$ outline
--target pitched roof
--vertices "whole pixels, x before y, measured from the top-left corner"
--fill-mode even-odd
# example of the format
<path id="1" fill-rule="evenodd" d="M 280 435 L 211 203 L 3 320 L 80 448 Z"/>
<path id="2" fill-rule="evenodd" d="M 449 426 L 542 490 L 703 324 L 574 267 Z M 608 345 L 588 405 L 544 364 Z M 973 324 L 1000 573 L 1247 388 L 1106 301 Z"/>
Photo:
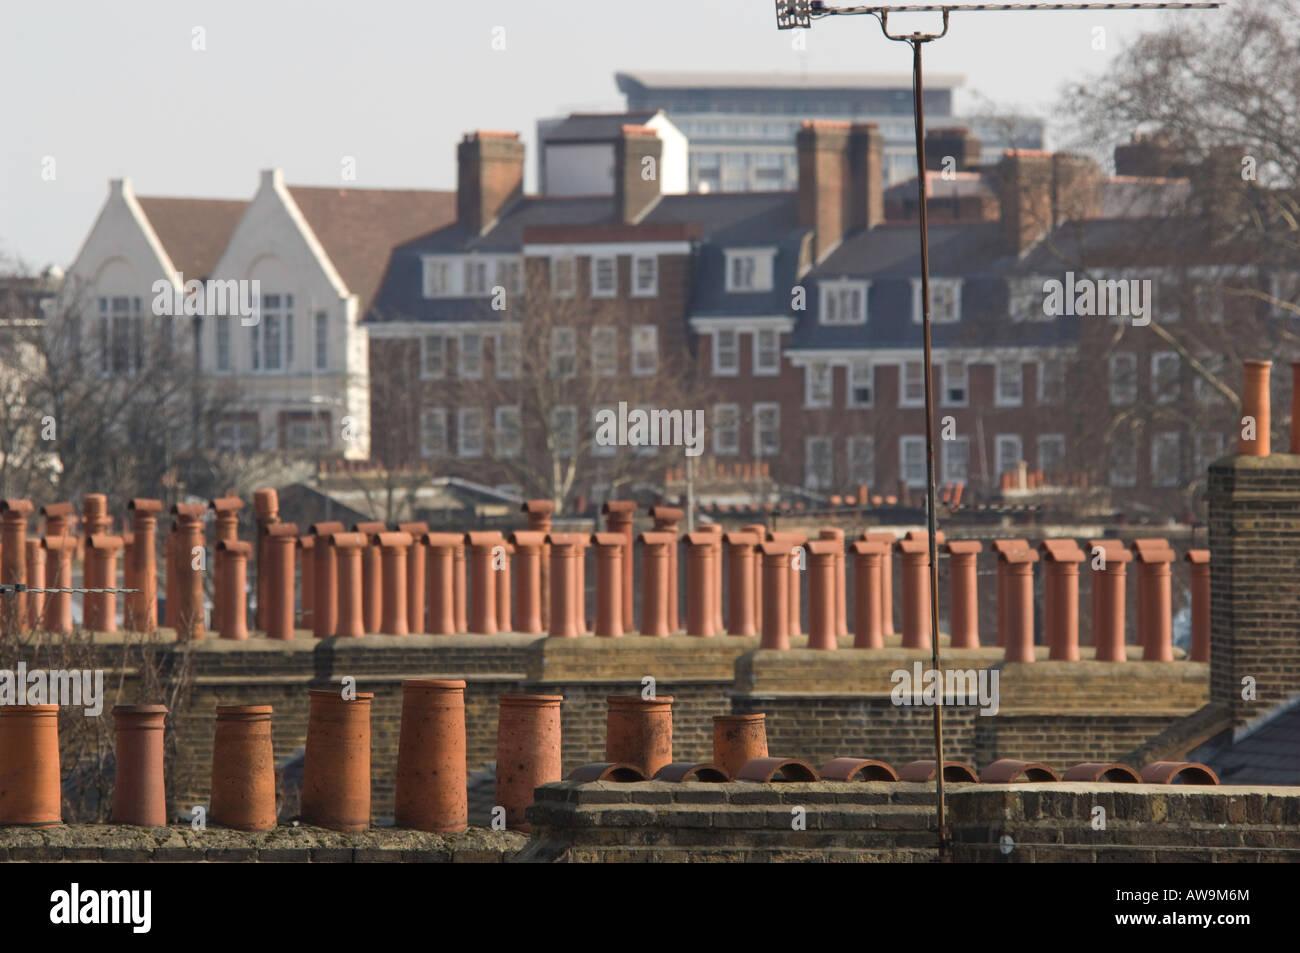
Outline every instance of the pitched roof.
<path id="1" fill-rule="evenodd" d="M 156 197 L 138 196 L 137 200 L 175 267 L 188 279 L 203 280 L 210 277 L 248 203 L 240 200 Z"/>
<path id="2" fill-rule="evenodd" d="M 288 190 L 347 286 L 360 298 L 360 314 L 365 315 L 377 292 L 393 248 L 454 220 L 456 215 L 456 195 L 455 191 L 324 188 L 320 187 L 288 186 Z"/>
<path id="3" fill-rule="evenodd" d="M 571 142 L 601 142 L 619 139 L 623 125 L 642 125 L 657 115 L 657 110 L 639 110 L 619 113 L 573 113 L 545 133 L 544 141 L 548 143 Z"/>

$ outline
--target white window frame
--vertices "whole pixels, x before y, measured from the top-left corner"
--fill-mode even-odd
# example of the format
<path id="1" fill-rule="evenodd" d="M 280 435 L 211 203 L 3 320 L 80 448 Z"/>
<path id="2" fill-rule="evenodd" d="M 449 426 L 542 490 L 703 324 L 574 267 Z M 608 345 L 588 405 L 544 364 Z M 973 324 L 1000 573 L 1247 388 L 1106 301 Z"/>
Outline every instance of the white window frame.
<path id="1" fill-rule="evenodd" d="M 456 259 L 446 256 L 433 256 L 424 258 L 423 281 L 423 297 L 427 299 L 454 297 L 458 296 L 459 288 L 457 281 L 458 271 L 455 267 Z"/>
<path id="2" fill-rule="evenodd" d="M 653 376 L 658 373 L 659 363 L 659 350 L 658 327 L 652 324 L 633 325 L 631 336 L 631 377 L 644 377 Z M 645 355 L 650 355 L 651 361 L 644 361 Z"/>
<path id="3" fill-rule="evenodd" d="M 577 417 L 577 409 L 575 405 L 566 404 L 553 406 L 550 415 L 550 425 L 556 457 L 563 459 L 569 459 L 576 455 L 579 449 Z M 561 430 L 558 420 L 561 415 L 567 415 L 572 422 L 572 446 L 568 448 L 568 452 L 560 445 L 558 435 Z"/>
<path id="4" fill-rule="evenodd" d="M 943 465 L 941 483 L 960 483 L 964 484 L 969 482 L 970 451 L 971 440 L 969 436 L 962 435 L 941 441 L 943 450 Z M 959 455 L 962 465 L 960 475 L 953 473 L 955 462 L 953 452 L 957 447 L 963 448 L 963 452 Z"/>
<path id="5" fill-rule="evenodd" d="M 969 363 L 963 359 L 948 359 L 941 362 L 942 382 L 942 395 L 941 405 L 945 407 L 962 408 L 969 406 L 970 396 Z M 956 386 L 954 382 L 950 381 L 950 370 L 955 367 L 960 368 L 960 388 L 962 395 L 960 399 L 953 399 L 950 392 Z"/>
<path id="6" fill-rule="evenodd" d="M 781 361 L 780 344 L 781 332 L 775 328 L 759 328 L 754 331 L 753 338 L 753 376 L 778 376 L 781 371 Z M 764 351 L 762 343 L 763 336 L 768 334 L 772 335 L 772 345 L 770 349 L 770 353 L 773 359 L 770 365 L 763 363 L 762 358 Z"/>
<path id="7" fill-rule="evenodd" d="M 497 258 L 496 269 L 496 286 L 502 287 L 509 295 L 520 295 L 523 291 L 523 284 L 524 262 L 522 257 L 515 256 Z"/>
<path id="8" fill-rule="evenodd" d="M 1137 354 L 1133 352 L 1118 352 L 1110 355 L 1108 363 L 1108 388 L 1110 404 L 1114 406 L 1126 406 L 1136 403 L 1138 396 L 1138 367 Z M 1131 368 L 1131 383 L 1127 385 L 1120 384 L 1117 380 L 1116 368 L 1119 363 L 1129 364 Z"/>
<path id="9" fill-rule="evenodd" d="M 819 297 L 819 324 L 827 326 L 861 326 L 867 324 L 869 316 L 868 298 L 871 281 L 841 279 L 822 280 L 818 283 Z M 843 297 L 846 293 L 858 295 L 859 306 L 847 318 L 843 316 L 847 311 Z M 831 314 L 831 300 L 838 302 L 834 309 L 836 313 L 833 320 Z"/>
<path id="10" fill-rule="evenodd" d="M 741 425 L 739 404 L 734 403 L 720 403 L 714 405 L 712 409 L 713 451 L 716 456 L 737 456 L 740 452 L 740 435 Z"/>
<path id="11" fill-rule="evenodd" d="M 1005 472 L 1018 473 L 1019 463 L 1025 460 L 1024 452 L 1023 439 L 1020 434 L 999 434 L 995 436 L 994 447 L 994 464 L 996 471 L 995 477 L 998 481 Z M 1014 459 L 1010 468 L 1003 466 L 1003 460 L 1004 456 L 1002 448 L 1013 444 L 1015 448 Z"/>
<path id="12" fill-rule="evenodd" d="M 507 459 L 519 457 L 522 453 L 522 405 L 503 405 L 495 408 L 494 413 L 493 445 L 494 455 L 497 459 Z M 514 435 L 513 440 L 502 437 L 512 429 L 508 422 L 510 417 L 514 418 Z"/>
<path id="13" fill-rule="evenodd" d="M 1151 358 L 1150 389 L 1153 400 L 1159 404 L 1167 404 L 1176 402 L 1181 394 L 1181 359 L 1178 353 L 1174 351 L 1160 351 L 1152 353 Z M 1159 364 L 1172 360 L 1175 367 L 1172 385 L 1167 392 L 1162 392 L 1159 370 Z"/>
<path id="14" fill-rule="evenodd" d="M 468 380 L 481 380 L 483 375 L 483 341 L 484 335 L 480 332 L 462 332 L 457 338 L 457 352 L 458 362 L 457 373 L 459 379 Z M 477 343 L 472 347 L 467 344 L 470 340 Z"/>
<path id="15" fill-rule="evenodd" d="M 1112 440 L 1108 446 L 1108 482 L 1111 487 L 1136 487 L 1138 480 L 1138 435 L 1129 433 L 1124 440 Z M 1126 447 L 1131 450 L 1132 466 L 1131 476 L 1121 476 L 1117 478 L 1117 471 L 1115 463 L 1116 452 Z"/>
<path id="16" fill-rule="evenodd" d="M 618 351 L 617 328 L 613 325 L 596 325 L 589 329 L 592 375 L 597 378 L 618 376 Z M 606 361 L 602 362 L 601 356 L 607 357 Z"/>
<path id="17" fill-rule="evenodd" d="M 770 459 L 779 456 L 781 444 L 781 405 L 776 402 L 758 402 L 753 405 L 753 451 L 756 459 Z M 774 435 L 773 445 L 769 448 L 763 447 L 762 436 L 770 431 L 762 426 L 763 416 L 771 414 L 771 431 Z"/>
<path id="18" fill-rule="evenodd" d="M 446 375 L 447 359 L 447 335 L 440 332 L 431 332 L 421 335 L 420 342 L 420 380 L 427 380 L 444 379 Z M 431 349 L 436 356 L 436 367 L 430 371 Z"/>
<path id="19" fill-rule="evenodd" d="M 813 409 L 828 408 L 832 406 L 833 396 L 833 366 L 829 360 L 814 360 L 804 364 L 804 409 Z M 817 369 L 825 369 L 825 394 L 824 399 L 819 399 L 816 395 L 816 389 Z"/>
<path id="20" fill-rule="evenodd" d="M 1024 391 L 1024 365 L 1022 361 L 1018 358 L 1000 358 L 995 361 L 994 368 L 995 374 L 994 407 L 1018 407 L 1023 406 Z M 1009 383 L 1012 378 L 1004 377 L 1004 370 L 1012 366 L 1015 370 L 1014 378 L 1017 392 L 1015 398 L 1003 395 L 1003 386 L 1004 380 Z"/>
<path id="21" fill-rule="evenodd" d="M 825 435 L 805 437 L 805 477 L 804 484 L 806 488 L 816 490 L 826 490 L 831 488 L 834 483 L 833 438 Z M 824 456 L 826 467 L 829 472 L 823 473 L 814 472 L 814 447 L 825 447 Z"/>
<path id="22" fill-rule="evenodd" d="M 457 458 L 478 458 L 484 455 L 485 434 L 484 429 L 484 415 L 481 407 L 462 407 L 457 410 Z M 475 435 L 475 427 L 469 422 L 477 420 L 477 444 L 469 442 L 469 437 Z"/>
<path id="23" fill-rule="evenodd" d="M 724 250 L 725 266 L 725 292 L 730 293 L 754 293 L 771 291 L 773 287 L 775 249 L 754 248 Z M 752 264 L 751 280 L 748 284 L 736 282 L 735 263 L 738 259 L 750 260 Z"/>
<path id="24" fill-rule="evenodd" d="M 961 295 L 963 283 L 961 279 L 943 278 L 936 279 L 932 277 L 930 281 L 931 299 L 931 324 L 944 324 L 959 323 L 961 318 Z M 913 323 L 919 325 L 923 323 L 922 300 L 922 283 L 920 278 L 911 278 L 913 307 L 912 312 Z M 952 309 L 940 312 L 935 306 L 935 290 L 951 290 L 953 298 Z"/>
<path id="25" fill-rule="evenodd" d="M 659 260 L 656 254 L 645 254 L 632 256 L 631 273 L 632 286 L 631 297 L 650 298 L 658 296 L 658 270 Z M 649 263 L 649 280 L 643 287 L 642 278 L 642 265 Z"/>
<path id="26" fill-rule="evenodd" d="M 577 372 L 577 331 L 573 325 L 551 327 L 548 342 L 548 362 L 550 379 L 563 380 L 575 379 Z M 566 358 L 569 362 L 567 374 L 562 372 L 560 362 Z"/>
<path id="27" fill-rule="evenodd" d="M 925 488 L 927 477 L 926 473 L 925 440 L 924 436 L 908 435 L 899 437 L 899 456 L 898 460 L 899 480 L 904 483 L 910 488 Z M 909 479 L 908 472 L 908 448 L 913 448 L 915 453 L 919 453 L 919 472 Z"/>
<path id="28" fill-rule="evenodd" d="M 422 408 L 420 418 L 420 453 L 422 458 L 427 459 L 443 458 L 448 455 L 447 409 L 440 407 Z M 427 438 L 431 429 L 435 432 L 441 431 L 441 449 L 434 449 Z"/>
<path id="29" fill-rule="evenodd" d="M 590 256 L 590 298 L 615 298 L 618 294 L 618 256 L 610 254 L 600 254 Z M 608 287 L 602 287 L 599 278 L 602 266 L 608 264 L 610 271 L 610 282 Z"/>
<path id="30" fill-rule="evenodd" d="M 571 254 L 562 254 L 550 258 L 550 284 L 551 296 L 555 298 L 572 298 L 576 293 L 576 270 L 577 264 L 576 257 Z M 567 285 L 561 282 L 561 277 L 567 266 L 568 280 Z"/>
<path id="31" fill-rule="evenodd" d="M 846 406 L 850 408 L 870 408 L 874 406 L 875 386 L 874 387 L 875 365 L 868 359 L 857 359 L 850 362 L 846 368 Z M 864 374 L 866 378 L 867 400 L 857 399 L 857 389 L 862 386 L 858 379 L 860 373 Z"/>
<path id="32" fill-rule="evenodd" d="M 1045 460 L 1044 448 L 1049 445 L 1059 445 L 1059 452 L 1057 456 L 1059 462 L 1058 467 L 1063 467 L 1065 463 L 1065 456 L 1066 450 L 1064 434 L 1039 434 L 1036 440 L 1036 454 L 1037 468 L 1045 473 L 1055 472 Z"/>
<path id="33" fill-rule="evenodd" d="M 1046 282 L 1053 278 L 1041 276 L 1008 278 L 1008 309 L 1011 322 L 1049 322 L 1059 316 L 1046 313 L 1047 292 L 1043 289 Z"/>
<path id="34" fill-rule="evenodd" d="M 722 376 L 731 377 L 739 375 L 740 363 L 740 331 L 733 328 L 718 328 L 712 334 L 712 370 L 713 376 Z M 730 349 L 725 352 L 722 343 L 724 334 L 730 337 L 731 345 Z M 722 360 L 724 353 L 730 353 L 731 357 L 730 361 L 726 363 Z"/>
<path id="35" fill-rule="evenodd" d="M 492 260 L 486 257 L 475 255 L 462 258 L 462 288 L 464 297 L 486 297 L 492 294 L 493 284 L 489 276 L 489 266 Z"/>
<path id="36" fill-rule="evenodd" d="M 875 458 L 874 435 L 849 435 L 846 440 L 846 473 L 850 486 L 865 485 L 869 487 L 875 486 L 876 464 Z M 860 471 L 857 451 L 860 447 L 865 448 L 861 455 L 866 461 Z"/>
<path id="37" fill-rule="evenodd" d="M 1037 388 L 1037 404 L 1045 406 L 1059 406 L 1064 399 L 1066 368 L 1065 360 L 1061 355 L 1043 357 L 1038 361 Z M 1058 398 L 1054 400 L 1047 395 L 1045 383 L 1047 382 L 1049 365 L 1058 368 Z"/>
<path id="38" fill-rule="evenodd" d="M 925 406 L 924 370 L 924 360 L 909 361 L 899 363 L 899 398 L 898 407 L 903 408 L 916 408 Z M 914 366 L 917 370 L 917 393 L 915 397 L 908 398 L 909 368 Z"/>
<path id="39" fill-rule="evenodd" d="M 495 340 L 494 361 L 496 378 L 503 380 L 513 380 L 519 375 L 521 357 L 520 346 L 522 330 L 517 324 L 507 324 L 498 331 Z"/>

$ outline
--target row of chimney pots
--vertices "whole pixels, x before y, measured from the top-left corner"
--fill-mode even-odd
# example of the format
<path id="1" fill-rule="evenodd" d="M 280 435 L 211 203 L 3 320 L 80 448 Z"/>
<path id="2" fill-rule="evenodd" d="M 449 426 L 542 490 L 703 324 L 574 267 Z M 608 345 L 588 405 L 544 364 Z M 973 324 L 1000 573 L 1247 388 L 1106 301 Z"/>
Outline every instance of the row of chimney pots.
<path id="1" fill-rule="evenodd" d="M 205 637 L 201 562 L 207 508 L 216 512 L 213 625 L 223 639 L 248 639 L 246 583 L 249 559 L 257 559 L 258 626 L 271 638 L 292 639 L 296 623 L 320 638 L 338 636 L 519 632 L 616 637 L 635 630 L 632 547 L 641 547 L 641 634 L 760 635 L 762 648 L 785 649 L 800 632 L 803 577 L 806 571 L 810 648 L 835 649 L 852 627 L 854 647 L 879 649 L 894 632 L 893 574 L 901 572 L 903 647 L 930 648 L 929 547 L 925 532 L 864 531 L 851 541 L 839 527 L 821 528 L 816 539 L 755 524 L 725 534 L 717 523 L 680 535 L 681 509 L 652 506 L 653 528 L 634 536 L 635 502 L 605 503 L 606 532 L 552 533 L 550 501 L 525 502 L 529 530 L 432 533 L 423 523 L 402 523 L 392 530 L 384 523 L 315 523 L 302 535 L 294 523 L 279 522 L 276 491 L 256 491 L 258 543 L 236 539 L 240 498 L 229 496 L 203 504 L 176 504 L 164 547 L 165 624 L 188 641 Z M 1034 548 L 1024 539 L 998 539 L 991 544 L 997 563 L 997 640 L 1009 661 L 1034 661 L 1034 563 L 1043 562 L 1044 635 L 1051 659 L 1079 659 L 1079 563 L 1090 562 L 1093 640 L 1098 660 L 1124 661 L 1127 567 L 1136 562 L 1138 633 L 1147 660 L 1172 660 L 1171 564 L 1177 556 L 1165 539 L 1138 539 L 1127 549 L 1116 539 L 1091 539 L 1086 553 L 1073 539 L 1047 539 Z M 86 589 L 113 588 L 119 554 L 125 551 L 124 574 L 126 628 L 147 631 L 158 626 L 154 534 L 161 503 L 140 498 L 130 501 L 134 532 L 127 537 L 107 535 L 106 497 L 91 493 L 83 502 Z M 70 587 L 77 540 L 68 530 L 71 503 L 42 506 L 46 532 L 38 539 L 26 539 L 29 500 L 0 500 L 0 578 L 32 588 Z M 936 540 L 949 561 L 951 646 L 978 647 L 977 540 L 946 540 L 940 531 Z M 71 593 L 20 592 L 0 600 L 0 619 L 54 631 L 71 631 Z M 1194 548 L 1183 556 L 1190 563 L 1193 661 L 1209 658 L 1209 552 Z M 117 627 L 116 592 L 86 593 L 85 626 L 97 632 Z M 592 550 L 596 584 L 595 619 L 586 618 L 587 551 Z M 684 546 L 686 592 L 678 594 L 678 564 Z M 723 612 L 724 551 L 727 565 L 727 613 Z M 847 585 L 854 591 L 853 619 L 847 613 Z M 301 600 L 294 600 L 297 571 L 301 572 Z M 854 556 L 849 578 L 846 549 Z"/>
<path id="2" fill-rule="evenodd" d="M 781 781 L 851 780 L 930 781 L 935 775 L 935 761 L 916 761 L 897 771 L 883 761 L 837 757 L 818 770 L 799 760 L 768 757 L 764 713 L 714 716 L 713 763 L 673 762 L 672 697 L 608 697 L 605 762 L 582 766 L 568 775 L 573 781 Z M 418 678 L 404 680 L 395 785 L 394 820 L 397 827 L 451 834 L 468 828 L 465 681 Z M 313 688 L 310 701 L 299 815 L 304 823 L 341 831 L 365 831 L 371 821 L 371 693 Z M 213 824 L 249 831 L 271 830 L 277 823 L 277 790 L 269 704 L 217 707 L 208 816 Z M 0 825 L 52 826 L 62 822 L 57 705 L 0 706 Z M 561 780 L 561 695 L 506 694 L 499 696 L 495 804 L 509 829 L 529 830 L 527 811 L 539 786 Z M 162 827 L 168 823 L 164 771 L 165 705 L 133 705 L 113 708 L 116 762 L 111 819 L 113 823 Z M 1066 773 L 1065 780 L 1219 783 L 1212 770 L 1195 763 L 1156 762 L 1140 774 L 1121 764 L 1083 764 Z M 945 762 L 945 780 L 995 782 L 1061 780 L 1055 771 L 1042 763 L 1003 759 L 988 766 L 981 777 L 961 762 Z"/>

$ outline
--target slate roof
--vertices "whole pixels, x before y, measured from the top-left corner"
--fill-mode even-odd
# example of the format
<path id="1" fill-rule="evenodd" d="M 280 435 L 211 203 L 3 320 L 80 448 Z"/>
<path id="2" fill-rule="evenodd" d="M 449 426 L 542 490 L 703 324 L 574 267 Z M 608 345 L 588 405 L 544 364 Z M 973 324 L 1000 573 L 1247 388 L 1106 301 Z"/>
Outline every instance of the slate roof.
<path id="1" fill-rule="evenodd" d="M 658 110 L 637 110 L 617 113 L 576 113 L 570 115 L 546 132 L 543 140 L 547 143 L 580 142 L 604 142 L 620 138 L 622 125 L 642 125 L 657 115 Z"/>
<path id="2" fill-rule="evenodd" d="M 248 203 L 240 200 L 232 200 L 138 196 L 137 201 L 175 267 L 188 279 L 204 280 L 210 277 Z"/>
<path id="3" fill-rule="evenodd" d="M 1189 753 L 1188 758 L 1208 764 L 1215 770 L 1223 784 L 1300 785 L 1300 699 L 1235 743 L 1229 742 L 1217 746 L 1212 742 Z"/>

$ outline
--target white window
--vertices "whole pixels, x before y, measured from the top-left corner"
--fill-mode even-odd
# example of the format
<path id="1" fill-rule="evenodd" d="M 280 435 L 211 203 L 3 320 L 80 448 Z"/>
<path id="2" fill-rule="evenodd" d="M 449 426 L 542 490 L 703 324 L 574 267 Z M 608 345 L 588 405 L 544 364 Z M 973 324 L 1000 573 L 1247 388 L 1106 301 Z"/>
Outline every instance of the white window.
<path id="1" fill-rule="evenodd" d="M 1021 406 L 1023 401 L 1023 366 L 1017 358 L 1009 360 L 998 360 L 996 366 L 996 390 L 995 405 L 1000 407 Z"/>
<path id="2" fill-rule="evenodd" d="M 1137 398 L 1137 358 L 1135 354 L 1126 352 L 1111 355 L 1109 362 L 1110 386 L 1110 401 L 1112 405 L 1125 405 L 1134 403 Z"/>
<path id="3" fill-rule="evenodd" d="M 214 318 L 214 327 L 216 339 L 215 353 L 216 367 L 217 372 L 227 372 L 231 370 L 230 349 L 230 315 L 219 315 Z"/>
<path id="4" fill-rule="evenodd" d="M 805 365 L 805 407 L 810 408 L 830 407 L 832 400 L 832 378 L 831 365 L 825 361 L 815 361 Z"/>
<path id="5" fill-rule="evenodd" d="M 214 436 L 214 446 L 217 451 L 237 453 L 257 450 L 257 430 L 255 421 L 243 419 L 225 419 L 216 424 Z"/>
<path id="6" fill-rule="evenodd" d="M 520 329 L 516 326 L 508 326 L 501 329 L 497 336 L 496 375 L 500 379 L 513 379 L 518 376 L 520 367 Z"/>
<path id="7" fill-rule="evenodd" d="M 490 294 L 488 266 L 488 261 L 476 258 L 470 258 L 463 261 L 463 285 L 465 296 L 485 295 Z"/>
<path id="8" fill-rule="evenodd" d="M 521 294 L 523 290 L 522 263 L 521 259 L 513 258 L 504 258 L 497 261 L 496 284 L 504 289 L 508 294 Z"/>
<path id="9" fill-rule="evenodd" d="M 1224 402 L 1225 398 L 1221 391 L 1206 379 L 1198 370 L 1194 379 L 1194 394 L 1198 403 L 1207 404 L 1219 404 Z M 1227 359 L 1222 355 L 1207 354 L 1199 356 L 1198 361 L 1210 375 L 1221 380 Z"/>
<path id="10" fill-rule="evenodd" d="M 924 406 L 925 398 L 923 361 L 906 361 L 900 368 L 900 386 L 899 407 L 915 407 Z"/>
<path id="11" fill-rule="evenodd" d="M 1038 403 L 1042 405 L 1055 405 L 1060 404 L 1064 396 L 1064 385 L 1065 367 L 1063 359 L 1058 356 L 1049 356 L 1040 359 L 1038 366 Z"/>
<path id="12" fill-rule="evenodd" d="M 713 409 L 713 452 L 720 456 L 732 456 L 739 454 L 740 442 L 740 421 L 739 406 L 735 404 L 716 404 Z"/>
<path id="13" fill-rule="evenodd" d="M 930 294 L 930 313 L 932 323 L 954 323 L 960 321 L 961 281 L 956 279 L 932 279 L 929 286 Z M 913 322 L 920 325 L 923 320 L 922 284 L 920 278 L 913 278 L 912 283 L 913 297 Z"/>
<path id="14" fill-rule="evenodd" d="M 1058 474 L 1062 471 L 1065 461 L 1065 440 L 1063 435 L 1055 434 L 1041 435 L 1037 438 L 1038 469 L 1045 474 Z"/>
<path id="15" fill-rule="evenodd" d="M 868 283 L 857 281 L 824 281 L 819 283 L 820 299 L 820 322 L 825 325 L 861 325 L 867 322 L 867 295 Z"/>
<path id="16" fill-rule="evenodd" d="M 758 250 L 737 250 L 726 252 L 726 292 L 748 292 L 771 291 L 773 279 L 772 253 Z"/>
<path id="17" fill-rule="evenodd" d="M 760 458 L 772 458 L 780 453 L 780 405 L 776 403 L 755 403 L 753 409 L 754 431 L 754 455 Z"/>
<path id="18" fill-rule="evenodd" d="M 657 327 L 653 325 L 639 325 L 632 328 L 632 376 L 651 376 L 658 372 L 658 344 Z"/>
<path id="19" fill-rule="evenodd" d="M 900 439 L 900 478 L 909 488 L 924 488 L 927 482 L 925 438 L 918 436 L 905 436 Z"/>
<path id="20" fill-rule="evenodd" d="M 1137 449 L 1135 435 L 1129 430 L 1118 430 L 1113 436 L 1109 444 L 1110 456 L 1110 485 L 1117 487 L 1134 487 L 1137 482 Z"/>
<path id="21" fill-rule="evenodd" d="M 615 297 L 617 293 L 617 259 L 613 256 L 592 256 L 591 261 L 591 297 Z"/>
<path id="22" fill-rule="evenodd" d="M 576 408 L 571 405 L 560 405 L 552 408 L 550 417 L 552 442 L 555 455 L 560 458 L 571 458 L 577 452 L 577 417 Z"/>
<path id="23" fill-rule="evenodd" d="M 854 408 L 872 407 L 873 403 L 874 366 L 867 360 L 858 360 L 851 363 L 848 367 L 848 406 Z"/>
<path id="24" fill-rule="evenodd" d="M 328 370 L 328 343 L 329 325 L 327 312 L 319 311 L 315 314 L 314 327 L 315 359 L 315 370 Z"/>
<path id="25" fill-rule="evenodd" d="M 1225 439 L 1222 433 L 1198 431 L 1196 435 L 1194 447 L 1195 455 L 1195 468 L 1197 476 L 1203 479 L 1210 463 L 1222 456 L 1225 448 Z"/>
<path id="26" fill-rule="evenodd" d="M 482 375 L 483 343 L 482 335 L 475 332 L 466 332 L 461 335 L 458 342 L 458 349 L 459 363 L 458 374 L 460 378 L 474 380 L 480 379 Z"/>
<path id="27" fill-rule="evenodd" d="M 126 296 L 99 299 L 101 373 L 105 376 L 130 377 L 138 373 L 143 363 L 142 320 L 141 299 Z M 200 340 L 201 336 L 196 333 L 195 340 Z M 111 319 L 108 313 L 111 304 Z M 164 318 L 169 321 L 175 318 Z"/>
<path id="28" fill-rule="evenodd" d="M 733 329 L 718 329 L 713 336 L 713 372 L 715 376 L 736 376 L 739 371 L 739 333 Z"/>
<path id="29" fill-rule="evenodd" d="M 970 451 L 970 438 L 966 436 L 959 436 L 941 441 L 943 460 L 942 483 L 965 483 L 968 479 L 968 474 Z"/>
<path id="30" fill-rule="evenodd" d="M 262 297 L 262 324 L 252 326 L 253 358 L 253 369 L 270 372 L 288 369 L 292 359 L 293 295 L 267 294 Z"/>
<path id="31" fill-rule="evenodd" d="M 451 262 L 445 259 L 429 258 L 424 261 L 424 297 L 429 298 L 449 296 L 455 295 L 457 290 L 454 284 L 454 271 Z"/>
<path id="32" fill-rule="evenodd" d="M 847 472 L 850 484 L 855 486 L 864 485 L 869 487 L 875 485 L 875 471 L 874 438 L 870 436 L 849 436 L 847 440 L 846 454 Z"/>
<path id="33" fill-rule="evenodd" d="M 614 377 L 617 373 L 617 332 L 614 326 L 594 326 L 590 332 L 592 372 L 595 377 Z"/>
<path id="34" fill-rule="evenodd" d="M 521 407 L 517 405 L 495 407 L 494 416 L 494 449 L 496 458 L 505 458 L 518 457 L 522 450 L 522 436 Z"/>
<path id="35" fill-rule="evenodd" d="M 1008 283 L 1008 300 L 1010 316 L 1013 321 L 1049 321 L 1058 315 L 1047 314 L 1048 294 L 1044 289 L 1045 279 L 1040 277 L 1010 279 Z"/>
<path id="36" fill-rule="evenodd" d="M 1152 355 L 1151 378 L 1152 397 L 1159 403 L 1171 403 L 1178 399 L 1180 389 L 1179 385 L 1180 367 L 1179 355 L 1175 352 L 1158 352 Z"/>
<path id="37" fill-rule="evenodd" d="M 998 476 L 1010 472 L 1018 472 L 1020 462 L 1024 459 L 1022 441 L 1019 435 L 998 435 L 995 440 L 995 457 Z"/>
<path id="38" fill-rule="evenodd" d="M 557 379 L 570 379 L 576 376 L 576 333 L 574 328 L 570 326 L 553 327 L 550 332 L 550 377 Z"/>
<path id="39" fill-rule="evenodd" d="M 556 257 L 551 259 L 551 291 L 553 297 L 570 297 L 574 295 L 576 284 L 576 269 L 574 256 L 569 255 Z"/>
<path id="40" fill-rule="evenodd" d="M 423 458 L 444 457 L 447 453 L 447 411 L 443 408 L 426 408 L 421 411 L 420 424 L 420 451 Z"/>
<path id="41" fill-rule="evenodd" d="M 762 328 L 756 331 L 754 345 L 754 374 L 764 376 L 777 375 L 780 371 L 779 331 L 769 328 Z"/>
<path id="42" fill-rule="evenodd" d="M 832 438 L 823 436 L 806 437 L 805 478 L 805 486 L 811 489 L 829 489 L 833 483 Z"/>
<path id="43" fill-rule="evenodd" d="M 484 439 L 483 426 L 483 414 L 481 408 L 474 407 L 458 409 L 457 432 L 457 453 L 459 457 L 472 458 L 482 456 Z"/>
<path id="44" fill-rule="evenodd" d="M 446 365 L 446 338 L 441 334 L 425 334 L 421 339 L 421 379 L 439 379 L 445 377 Z"/>
<path id="45" fill-rule="evenodd" d="M 285 420 L 284 438 L 286 449 L 323 449 L 328 447 L 329 437 L 325 418 L 308 414 L 294 414 Z"/>
<path id="46" fill-rule="evenodd" d="M 1174 487 L 1180 483 L 1180 435 L 1176 432 L 1158 432 L 1153 434 L 1151 448 L 1151 463 L 1152 485 L 1156 487 Z"/>
<path id="47" fill-rule="evenodd" d="M 964 407 L 968 405 L 969 395 L 968 366 L 964 360 L 947 360 L 942 364 L 943 376 L 943 405 L 951 407 Z"/>
<path id="48" fill-rule="evenodd" d="M 1224 320 L 1225 306 L 1224 287 L 1220 281 L 1202 281 L 1193 283 L 1192 292 L 1197 315 L 1202 320 L 1221 324 Z"/>
<path id="49" fill-rule="evenodd" d="M 653 254 L 633 257 L 633 283 L 632 296 L 637 297 L 653 297 L 657 295 L 658 287 L 658 257 Z"/>

